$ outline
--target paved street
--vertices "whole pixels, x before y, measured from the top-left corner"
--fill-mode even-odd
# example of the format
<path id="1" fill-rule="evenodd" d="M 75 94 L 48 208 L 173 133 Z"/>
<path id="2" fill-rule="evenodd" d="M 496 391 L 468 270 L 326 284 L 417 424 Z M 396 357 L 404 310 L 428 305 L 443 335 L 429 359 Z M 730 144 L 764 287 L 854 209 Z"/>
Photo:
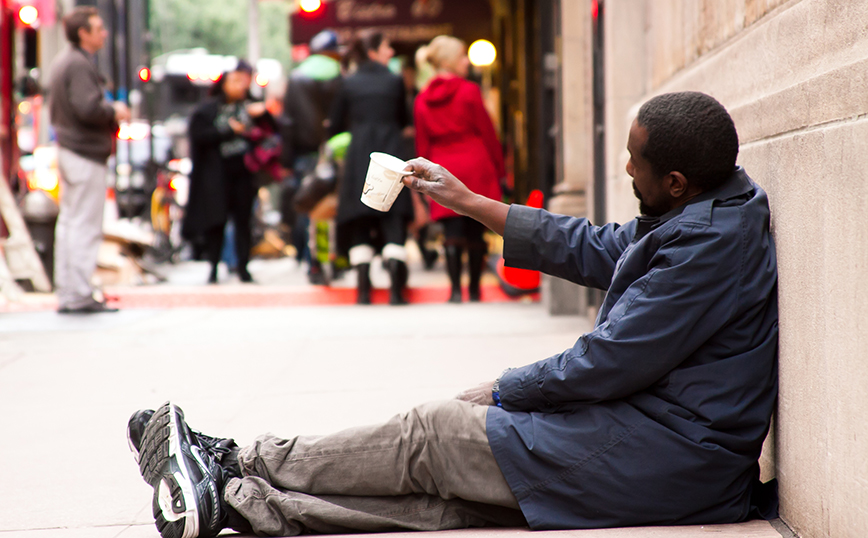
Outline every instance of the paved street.
<path id="1" fill-rule="evenodd" d="M 49 310 L 0 314 L 0 478 L 0 538 L 158 537 L 150 512 L 151 490 L 140 477 L 125 441 L 127 417 L 138 408 L 158 406 L 169 398 L 182 406 L 192 427 L 213 435 L 234 436 L 242 446 L 267 430 L 286 437 L 299 433 L 325 433 L 347 426 L 383 420 L 419 402 L 451 397 L 462 389 L 497 376 L 505 367 L 520 365 L 561 351 L 590 326 L 584 317 L 549 317 L 540 303 L 461 304 L 430 304 L 401 307 L 315 306 L 278 308 L 219 308 L 128 309 L 115 314 L 63 317 Z"/>

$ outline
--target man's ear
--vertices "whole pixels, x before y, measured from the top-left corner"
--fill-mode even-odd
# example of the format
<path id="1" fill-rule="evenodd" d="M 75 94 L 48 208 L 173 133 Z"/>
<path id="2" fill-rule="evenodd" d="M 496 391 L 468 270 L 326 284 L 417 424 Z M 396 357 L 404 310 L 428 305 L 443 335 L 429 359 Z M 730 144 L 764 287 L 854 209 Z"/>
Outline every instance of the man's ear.
<path id="1" fill-rule="evenodd" d="M 682 197 L 688 190 L 689 186 L 688 181 L 684 175 L 680 172 L 674 171 L 667 175 L 669 195 L 677 199 Z"/>

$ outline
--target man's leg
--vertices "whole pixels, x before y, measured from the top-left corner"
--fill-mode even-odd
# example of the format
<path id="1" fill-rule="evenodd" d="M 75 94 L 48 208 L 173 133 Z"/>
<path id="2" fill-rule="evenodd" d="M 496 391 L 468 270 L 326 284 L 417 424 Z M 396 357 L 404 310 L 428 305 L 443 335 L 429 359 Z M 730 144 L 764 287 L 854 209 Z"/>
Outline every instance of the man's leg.
<path id="1" fill-rule="evenodd" d="M 504 521 L 513 524 L 521 521 L 517 503 L 496 462 L 489 446 L 485 428 L 486 407 L 455 400 L 422 405 L 381 425 L 353 428 L 328 436 L 281 439 L 268 435 L 260 437 L 251 446 L 241 450 L 238 459 L 244 478 L 229 481 L 225 493 L 225 500 L 257 529 L 270 534 L 276 521 L 282 521 L 281 533 L 296 525 L 333 525 L 356 530 L 422 529 L 431 530 L 462 527 Z M 486 510 L 495 515 L 486 519 Z"/>
<path id="2" fill-rule="evenodd" d="M 225 490 L 225 499 L 251 526 L 256 533 L 273 536 L 294 536 L 299 534 L 320 533 L 384 532 L 404 530 L 429 531 L 488 526 L 525 526 L 526 522 L 520 510 L 458 499 L 447 499 L 425 494 L 367 497 L 336 495 L 324 495 L 316 496 L 278 489 L 259 477 L 246 477 L 229 481 Z M 249 528 L 241 527 L 238 531 L 249 532 Z"/>
<path id="3" fill-rule="evenodd" d="M 62 181 L 62 189 L 55 241 L 55 285 L 60 308 L 78 308 L 92 303 L 93 290 L 90 280 L 96 268 L 98 251 L 102 236 L 102 228 L 106 183 L 106 166 L 89 160 L 63 148 L 58 148 L 58 165 Z"/>

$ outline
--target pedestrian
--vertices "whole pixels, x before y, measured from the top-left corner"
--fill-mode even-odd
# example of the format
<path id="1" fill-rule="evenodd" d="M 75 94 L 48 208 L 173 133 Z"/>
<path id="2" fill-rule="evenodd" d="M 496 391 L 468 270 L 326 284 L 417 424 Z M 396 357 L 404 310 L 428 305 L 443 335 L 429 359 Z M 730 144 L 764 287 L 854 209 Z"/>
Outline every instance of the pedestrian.
<path id="1" fill-rule="evenodd" d="M 348 54 L 349 63 L 356 66 L 356 71 L 345 78 L 331 111 L 329 131 L 332 135 L 349 130 L 352 138 L 347 154 L 343 178 L 339 188 L 339 200 L 336 221 L 339 235 L 348 245 L 349 262 L 357 271 L 357 304 L 371 304 L 370 266 L 376 253 L 380 252 L 391 279 L 390 305 L 406 304 L 404 293 L 408 276 L 405 244 L 408 224 L 414 215 L 409 192 L 404 191 L 397 198 L 389 212 L 383 213 L 370 208 L 360 201 L 371 153 L 376 151 L 398 156 L 402 147 L 402 131 L 410 122 L 406 108 L 404 84 L 401 77 L 390 72 L 387 66 L 394 53 L 389 41 L 382 33 L 374 31 L 361 34 L 353 44 Z"/>
<path id="2" fill-rule="evenodd" d="M 313 171 L 317 164 L 320 150 L 328 137 L 326 127 L 329 113 L 341 82 L 340 43 L 337 34 L 330 30 L 323 30 L 312 38 L 309 45 L 310 55 L 297 66 L 290 74 L 284 100 L 284 139 L 282 160 L 284 167 L 293 171 L 294 181 L 284 188 L 285 195 L 290 196 L 297 190 L 302 179 Z M 285 222 L 292 227 L 292 240 L 297 252 L 297 259 L 308 263 L 308 279 L 313 284 L 326 284 L 326 279 L 322 265 L 312 253 L 311 240 L 315 235 L 310 229 L 310 217 L 306 214 L 296 214 L 290 199 L 283 202 Z"/>
<path id="3" fill-rule="evenodd" d="M 460 178 L 472 192 L 499 201 L 502 196 L 500 184 L 505 176 L 503 153 L 492 122 L 484 106 L 479 87 L 466 79 L 470 64 L 465 43 L 452 36 L 438 36 L 427 46 L 427 61 L 435 70 L 435 75 L 416 99 L 414 112 L 415 116 L 417 154 L 440 164 Z M 483 236 L 485 229 L 483 225 L 467 216 L 463 216 L 431 200 L 430 211 L 432 220 L 442 223 L 444 231 L 444 248 L 448 275 L 451 283 L 450 303 L 462 303 L 461 277 L 463 251 L 467 252 L 469 275 L 469 300 L 475 302 L 481 299 L 480 282 L 487 246 Z"/>
<path id="4" fill-rule="evenodd" d="M 571 529 L 649 525 L 716 524 L 777 517 L 774 484 L 760 484 L 758 462 L 777 396 L 778 307 L 776 258 L 767 195 L 735 162 L 739 147 L 735 126 L 723 106 L 705 93 L 685 92 L 656 96 L 641 107 L 628 135 L 628 168 L 642 216 L 622 225 L 592 226 L 587 219 L 556 215 L 540 209 L 502 203 L 472 192 L 447 170 L 422 158 L 411 161 L 404 185 L 429 195 L 440 205 L 476 219 L 504 238 L 504 258 L 513 267 L 537 270 L 607 292 L 593 329 L 562 353 L 509 370 L 451 400 L 423 405 L 380 425 L 354 428 L 332 435 L 283 439 L 267 434 L 241 449 L 230 439 L 212 438 L 191 430 L 175 404 L 134 413 L 127 430 L 144 478 L 154 489 L 154 514 L 162 536 L 212 536 L 226 526 L 267 535 L 406 530 L 431 530 L 527 522 L 531 529 Z"/>
<path id="5" fill-rule="evenodd" d="M 60 313 L 96 313 L 117 311 L 94 297 L 95 291 L 90 279 L 96 268 L 98 252 L 102 237 L 102 227 L 106 190 L 107 160 L 113 149 L 113 142 L 120 122 L 130 119 L 130 111 L 123 103 L 106 101 L 104 80 L 95 66 L 95 55 L 103 46 L 108 34 L 96 7 L 79 6 L 63 17 L 64 32 L 70 45 L 56 59 L 51 68 L 48 97 L 50 118 L 58 143 L 58 167 L 61 180 L 60 206 L 55 235 L 55 263 L 54 280 Z"/>
<path id="6" fill-rule="evenodd" d="M 211 88 L 210 98 L 196 109 L 190 119 L 188 129 L 192 166 L 189 198 L 185 211 L 182 233 L 189 240 L 204 238 L 206 255 L 210 264 L 209 283 L 217 283 L 219 266 L 227 221 L 230 217 L 233 223 L 238 276 L 241 282 L 253 282 L 252 277 L 248 270 L 251 246 L 251 217 L 257 188 L 253 174 L 245 163 L 245 155 L 253 148 L 246 136 L 258 121 L 274 122 L 263 103 L 251 101 L 249 90 L 252 81 L 253 69 L 246 61 L 240 60 L 235 68 L 222 74 Z"/>

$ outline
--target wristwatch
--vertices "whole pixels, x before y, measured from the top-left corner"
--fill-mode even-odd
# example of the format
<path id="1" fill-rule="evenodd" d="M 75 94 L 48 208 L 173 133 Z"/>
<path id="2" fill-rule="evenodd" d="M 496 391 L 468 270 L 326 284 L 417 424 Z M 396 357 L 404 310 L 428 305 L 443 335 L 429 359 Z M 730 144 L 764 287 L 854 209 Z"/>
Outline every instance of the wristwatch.
<path id="1" fill-rule="evenodd" d="M 500 396 L 500 381 L 503 376 L 509 371 L 514 368 L 506 368 L 501 374 L 495 381 L 492 388 L 492 398 L 496 406 L 502 408 L 502 404 Z"/>

